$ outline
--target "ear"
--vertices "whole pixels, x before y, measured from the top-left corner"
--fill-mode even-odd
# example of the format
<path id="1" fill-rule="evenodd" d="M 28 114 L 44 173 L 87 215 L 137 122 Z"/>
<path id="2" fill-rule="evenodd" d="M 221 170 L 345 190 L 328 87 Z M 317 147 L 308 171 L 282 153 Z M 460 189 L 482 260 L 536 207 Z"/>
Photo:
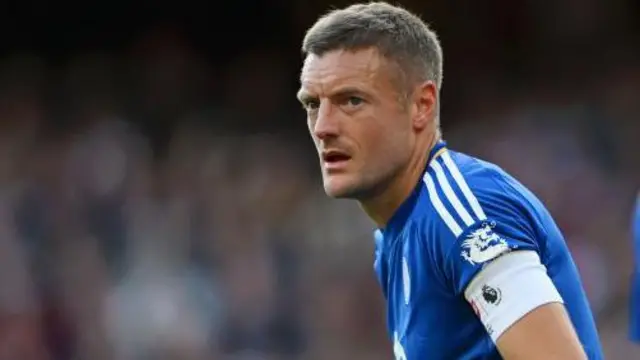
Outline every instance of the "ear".
<path id="1" fill-rule="evenodd" d="M 436 85 L 433 81 L 427 81 L 420 84 L 415 87 L 412 100 L 414 112 L 412 122 L 413 120 L 413 126 L 415 130 L 419 131 L 423 130 L 434 123 L 435 119 L 438 114 L 438 93 Z"/>

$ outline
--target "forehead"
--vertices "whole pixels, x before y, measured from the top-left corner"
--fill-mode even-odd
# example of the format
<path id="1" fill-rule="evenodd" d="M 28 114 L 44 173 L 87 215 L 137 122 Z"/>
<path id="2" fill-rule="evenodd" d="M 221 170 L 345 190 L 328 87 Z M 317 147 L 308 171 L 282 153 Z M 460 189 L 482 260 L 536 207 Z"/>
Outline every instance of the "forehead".
<path id="1" fill-rule="evenodd" d="M 354 51 L 344 50 L 335 50 L 319 56 L 310 53 L 305 59 L 300 78 L 301 90 L 308 93 L 319 94 L 327 93 L 344 86 L 367 87 L 371 89 L 379 89 L 387 85 L 388 76 L 384 76 L 386 67 L 384 59 L 374 48 Z"/>

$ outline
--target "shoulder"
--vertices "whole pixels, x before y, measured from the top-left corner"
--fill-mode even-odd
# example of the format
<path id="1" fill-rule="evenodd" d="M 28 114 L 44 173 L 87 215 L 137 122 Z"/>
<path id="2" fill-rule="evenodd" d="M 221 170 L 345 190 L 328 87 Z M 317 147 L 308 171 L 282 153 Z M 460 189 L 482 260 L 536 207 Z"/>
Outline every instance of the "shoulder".
<path id="1" fill-rule="evenodd" d="M 451 284 L 456 293 L 461 293 L 477 272 L 501 256 L 514 251 L 529 251 L 542 254 L 547 238 L 542 204 L 526 188 L 496 165 L 459 153 L 447 150 L 436 157 L 430 162 L 424 176 L 424 186 L 421 196 L 422 217 L 419 232 L 427 252 L 433 260 L 433 265 L 444 280 Z"/>
<path id="2" fill-rule="evenodd" d="M 525 187 L 498 166 L 461 153 L 445 150 L 430 162 L 423 178 L 424 185 L 420 201 L 420 219 L 416 227 L 425 246 L 435 259 L 443 260 L 450 257 L 454 252 L 470 263 L 475 264 L 488 261 L 503 253 L 517 249 L 539 250 L 538 245 L 546 236 L 543 219 L 545 210 L 540 201 Z M 473 252 L 478 247 L 487 250 Z"/>
<path id="3" fill-rule="evenodd" d="M 422 200 L 426 215 L 423 219 L 434 228 L 443 231 L 449 231 L 456 237 L 460 236 L 469 228 L 476 224 L 491 220 L 510 221 L 519 220 L 541 210 L 543 207 L 539 200 L 523 185 L 498 166 L 488 162 L 457 152 L 445 150 L 431 161 L 423 178 L 425 189 Z"/>

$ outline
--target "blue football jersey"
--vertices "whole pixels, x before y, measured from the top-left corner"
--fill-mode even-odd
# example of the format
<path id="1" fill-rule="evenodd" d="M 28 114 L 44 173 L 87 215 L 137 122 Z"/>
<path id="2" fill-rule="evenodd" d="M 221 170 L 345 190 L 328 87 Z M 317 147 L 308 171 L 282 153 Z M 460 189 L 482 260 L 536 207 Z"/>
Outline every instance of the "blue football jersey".
<path id="1" fill-rule="evenodd" d="M 376 230 L 374 237 L 376 246 L 374 268 L 387 302 L 387 321 L 389 333 L 394 343 L 393 351 L 397 360 L 440 359 L 501 359 L 495 344 L 497 337 L 513 323 L 513 316 L 520 318 L 533 309 L 521 309 L 517 299 L 540 298 L 538 283 L 521 283 L 505 285 L 490 282 L 474 284 L 482 270 L 489 272 L 494 260 L 518 254 L 527 254 L 535 259 L 552 291 L 548 301 L 563 302 L 590 360 L 603 358 L 594 320 L 577 270 L 562 235 L 548 211 L 531 192 L 497 166 L 446 148 L 442 141 L 431 152 L 422 179 L 383 229 Z M 470 286 L 475 289 L 476 297 L 466 296 Z M 512 266 L 517 267 L 521 260 L 515 259 Z M 501 274 L 495 274 L 491 279 L 499 279 Z M 502 315 L 509 313 L 512 319 Z"/>
<path id="2" fill-rule="evenodd" d="M 630 337 L 633 342 L 640 342 L 640 196 L 639 194 L 636 204 L 633 220 L 632 232 L 634 251 L 634 272 L 632 278 L 632 284 L 629 315 Z"/>

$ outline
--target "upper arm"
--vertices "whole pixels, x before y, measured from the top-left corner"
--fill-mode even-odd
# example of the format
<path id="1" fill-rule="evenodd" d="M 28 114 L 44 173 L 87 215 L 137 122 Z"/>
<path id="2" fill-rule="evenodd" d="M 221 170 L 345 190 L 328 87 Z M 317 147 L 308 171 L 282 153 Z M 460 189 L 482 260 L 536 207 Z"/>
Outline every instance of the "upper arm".
<path id="1" fill-rule="evenodd" d="M 552 303 L 563 303 L 563 300 L 546 272 L 546 268 L 541 263 L 537 254 L 530 250 L 510 253 L 502 256 L 491 263 L 477 273 L 465 289 L 464 294 L 465 298 L 473 307 L 488 333 L 495 342 L 516 323 L 530 312 L 544 305 Z"/>
<path id="2" fill-rule="evenodd" d="M 529 312 L 514 324 L 498 339 L 497 344 L 498 349 L 503 358 L 510 359 L 535 360 L 539 359 L 550 360 L 586 360 L 587 356 L 575 332 L 564 306 L 560 303 L 549 303 L 536 308 Z"/>
<path id="3" fill-rule="evenodd" d="M 478 273 L 465 290 L 465 297 L 474 307 L 478 316 L 495 342 L 502 356 L 506 359 L 583 359 L 585 355 L 571 322 L 564 308 L 562 299 L 535 252 L 531 251 L 519 251 L 504 255 L 491 263 Z"/>

